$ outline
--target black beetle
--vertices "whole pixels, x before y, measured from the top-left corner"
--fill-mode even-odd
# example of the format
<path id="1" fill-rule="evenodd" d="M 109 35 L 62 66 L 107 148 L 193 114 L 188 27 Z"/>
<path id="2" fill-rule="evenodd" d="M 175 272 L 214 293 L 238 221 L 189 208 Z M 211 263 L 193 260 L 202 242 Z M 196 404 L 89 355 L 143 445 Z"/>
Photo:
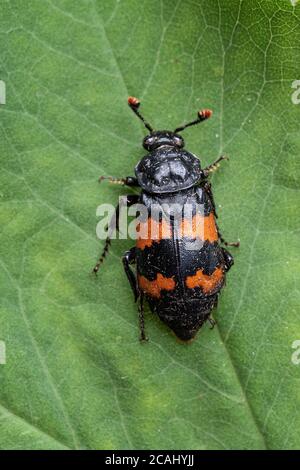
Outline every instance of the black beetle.
<path id="1" fill-rule="evenodd" d="M 135 166 L 135 177 L 128 177 L 120 179 L 109 177 L 110 181 L 129 186 L 141 187 L 141 194 L 126 196 L 126 205 L 130 206 L 136 203 L 143 204 L 147 209 L 147 217 L 139 223 L 139 231 L 144 236 L 138 235 L 136 245 L 124 254 L 122 259 L 125 271 L 136 300 L 139 300 L 139 314 L 141 339 L 145 340 L 143 301 L 146 297 L 152 311 L 158 314 L 161 320 L 171 328 L 179 339 L 186 341 L 193 339 L 200 327 L 207 319 L 213 327 L 215 323 L 211 316 L 212 309 L 217 306 L 219 294 L 225 282 L 225 274 L 233 264 L 233 256 L 220 244 L 238 246 L 240 242 L 228 243 L 222 238 L 216 222 L 216 211 L 208 175 L 218 168 L 220 161 L 227 157 L 222 156 L 203 170 L 198 158 L 184 149 L 184 140 L 179 133 L 187 127 L 203 122 L 211 116 L 212 112 L 208 108 L 198 112 L 197 119 L 171 131 L 155 131 L 139 112 L 140 101 L 136 98 L 128 97 L 128 104 L 150 132 L 143 140 L 143 146 L 149 153 Z M 96 274 L 109 249 L 111 230 L 118 227 L 120 206 L 118 205 L 108 230 L 108 235 L 102 255 L 94 268 Z M 190 209 L 188 218 L 183 209 L 188 206 Z M 167 207 L 177 207 L 177 217 L 173 209 L 168 211 Z M 153 215 L 153 206 L 161 209 Z M 136 263 L 136 274 L 130 267 Z"/>

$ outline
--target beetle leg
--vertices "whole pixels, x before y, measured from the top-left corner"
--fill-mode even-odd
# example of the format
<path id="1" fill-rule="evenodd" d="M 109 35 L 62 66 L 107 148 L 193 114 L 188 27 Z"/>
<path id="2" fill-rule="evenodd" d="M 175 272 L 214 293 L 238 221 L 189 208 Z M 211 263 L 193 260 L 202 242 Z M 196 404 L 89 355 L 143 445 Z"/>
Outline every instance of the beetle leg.
<path id="1" fill-rule="evenodd" d="M 239 240 L 236 242 L 228 242 L 223 239 L 225 238 L 220 237 L 220 241 L 226 246 L 240 247 L 238 246 L 240 246 L 240 242 Z"/>
<path id="2" fill-rule="evenodd" d="M 223 247 L 222 246 L 222 250 L 224 258 L 225 264 L 225 268 L 226 272 L 228 272 L 233 264 L 234 264 L 234 259 L 230 252 Z"/>
<path id="3" fill-rule="evenodd" d="M 227 242 L 221 235 L 219 231 L 218 226 L 217 228 L 219 237 L 221 244 L 222 242 L 225 246 L 229 246 L 238 247 L 240 246 L 240 242 L 239 240 L 235 242 Z"/>
<path id="4" fill-rule="evenodd" d="M 127 195 L 126 197 L 122 198 L 121 203 L 116 206 L 115 212 L 113 216 L 110 221 L 109 225 L 107 229 L 108 231 L 108 235 L 105 241 L 104 247 L 100 257 L 93 270 L 96 275 L 107 254 L 109 250 L 111 243 L 111 236 L 115 228 L 119 232 L 119 216 L 120 208 L 121 204 L 128 207 L 129 207 L 139 201 L 139 195 L 135 194 L 133 195 Z"/>
<path id="5" fill-rule="evenodd" d="M 217 323 L 217 321 L 213 318 L 212 314 L 210 314 L 207 319 L 207 320 L 210 324 L 210 329 L 213 329 Z M 214 301 L 212 308 L 212 309 L 216 309 L 218 304 L 218 294 L 217 294 Z"/>
<path id="6" fill-rule="evenodd" d="M 129 251 L 125 252 L 125 253 L 122 259 L 124 267 L 125 272 L 129 281 L 131 288 L 133 292 L 135 301 L 139 298 L 139 315 L 140 337 L 140 341 L 147 341 L 148 339 L 145 334 L 144 308 L 143 306 L 144 296 L 143 292 L 139 292 L 137 284 L 136 277 L 134 273 L 130 267 L 130 263 L 131 264 L 135 263 L 136 259 L 136 247 L 132 247 Z"/>
<path id="7" fill-rule="evenodd" d="M 209 181 L 205 181 L 203 187 L 204 191 L 205 190 L 209 197 L 214 211 L 215 217 L 218 218 L 218 216 L 216 212 L 216 209 L 212 191 L 211 188 L 211 184 Z M 226 246 L 230 246 L 239 247 L 240 243 L 240 241 L 234 242 L 228 242 L 223 238 L 221 234 L 218 226 L 216 222 L 216 224 L 217 230 L 220 241 Z"/>
<path id="8" fill-rule="evenodd" d="M 211 313 L 206 320 L 210 323 L 210 329 L 213 329 L 217 323 L 217 322 L 213 317 Z M 214 302 L 212 308 L 212 309 L 216 309 L 218 304 L 218 294 L 217 294 L 214 300 Z"/>
<path id="9" fill-rule="evenodd" d="M 109 250 L 111 244 L 111 240 L 110 236 L 108 236 L 105 241 L 105 244 L 102 253 L 93 269 L 93 271 L 96 275 L 98 271 L 100 267 L 100 266 L 103 262 Z"/>
<path id="10" fill-rule="evenodd" d="M 211 326 L 210 325 L 210 329 L 213 329 L 214 327 L 217 323 L 215 319 L 211 316 L 209 316 L 208 319 L 207 319 Z"/>
<path id="11" fill-rule="evenodd" d="M 222 242 L 225 246 L 229 246 L 238 247 L 240 246 L 240 242 L 239 240 L 236 242 L 227 242 L 222 236 L 219 229 L 218 225 L 216 224 L 218 234 L 221 244 Z"/>
<path id="12" fill-rule="evenodd" d="M 148 339 L 145 334 L 145 330 L 144 311 L 144 305 L 143 307 L 144 295 L 142 291 L 140 294 L 139 314 L 139 318 L 140 334 L 140 341 L 148 341 Z"/>
<path id="13" fill-rule="evenodd" d="M 122 260 L 125 272 L 130 284 L 132 290 L 134 295 L 135 302 L 136 302 L 139 296 L 139 294 L 137 284 L 136 277 L 134 273 L 130 267 L 130 263 L 131 264 L 135 263 L 136 259 L 136 249 L 137 248 L 133 247 L 128 251 L 127 250 L 122 258 Z"/>
<path id="14" fill-rule="evenodd" d="M 137 178 L 129 176 L 124 178 L 116 178 L 108 176 L 100 176 L 98 180 L 100 182 L 107 179 L 111 183 L 129 186 L 130 187 L 135 187 L 139 186 Z"/>
<path id="15" fill-rule="evenodd" d="M 229 160 L 229 157 L 228 157 L 224 155 L 221 156 L 211 164 L 205 168 L 204 167 L 203 172 L 206 178 L 207 177 L 208 177 L 210 173 L 212 173 L 218 169 L 222 160 Z"/>

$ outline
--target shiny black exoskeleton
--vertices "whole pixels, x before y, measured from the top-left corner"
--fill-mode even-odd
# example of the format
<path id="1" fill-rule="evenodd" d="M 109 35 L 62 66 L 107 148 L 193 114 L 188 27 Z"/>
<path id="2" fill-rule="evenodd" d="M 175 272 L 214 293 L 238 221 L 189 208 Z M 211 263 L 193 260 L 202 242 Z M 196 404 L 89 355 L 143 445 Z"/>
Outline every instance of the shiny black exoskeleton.
<path id="1" fill-rule="evenodd" d="M 143 146 L 148 152 L 135 167 L 135 176 L 121 179 L 109 178 L 112 182 L 139 187 L 142 192 L 138 195 L 128 195 L 126 199 L 127 206 L 139 203 L 144 205 L 146 212 L 140 220 L 136 245 L 124 254 L 123 260 L 124 268 L 134 294 L 135 300 L 139 300 L 139 312 L 141 339 L 145 339 L 143 302 L 145 298 L 153 311 L 173 330 L 177 337 L 185 341 L 192 339 L 205 321 L 209 320 L 212 326 L 216 323 L 211 317 L 211 311 L 217 305 L 219 293 L 225 282 L 225 275 L 233 263 L 233 257 L 221 244 L 238 246 L 239 243 L 226 243 L 221 236 L 216 223 L 216 211 L 208 177 L 225 157 L 221 156 L 214 163 L 203 169 L 198 158 L 184 149 L 184 141 L 179 132 L 189 126 L 197 124 L 209 118 L 213 112 L 207 109 L 198 112 L 197 119 L 172 131 L 155 131 L 144 119 L 138 110 L 140 103 L 136 98 L 130 97 L 128 101 L 130 107 L 143 122 L 150 133 L 143 139 Z M 111 230 L 115 227 L 111 224 L 103 252 L 93 272 L 97 272 L 109 248 Z M 120 208 L 117 206 L 116 211 L 117 220 Z M 136 272 L 131 268 L 136 263 Z"/>

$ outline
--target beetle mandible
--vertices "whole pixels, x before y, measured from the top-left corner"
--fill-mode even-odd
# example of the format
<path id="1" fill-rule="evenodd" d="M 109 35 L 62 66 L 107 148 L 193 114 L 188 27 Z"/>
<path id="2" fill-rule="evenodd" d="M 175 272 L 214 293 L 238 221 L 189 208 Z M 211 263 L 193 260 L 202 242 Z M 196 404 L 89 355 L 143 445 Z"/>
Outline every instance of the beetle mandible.
<path id="1" fill-rule="evenodd" d="M 155 131 L 139 112 L 140 102 L 136 97 L 128 97 L 129 106 L 142 122 L 149 132 L 143 141 L 143 148 L 149 152 L 138 163 L 135 168 L 135 177 L 116 178 L 103 176 L 98 180 L 108 179 L 112 182 L 141 189 L 140 194 L 132 194 L 125 197 L 125 203 L 128 207 L 141 202 L 147 209 L 147 218 L 139 224 L 139 228 L 146 224 L 146 236 L 137 236 L 136 245 L 126 252 L 122 258 L 124 269 L 134 295 L 135 301 L 139 301 L 140 340 L 146 340 L 144 321 L 144 300 L 146 299 L 152 312 L 156 313 L 162 321 L 170 327 L 178 338 L 184 341 L 193 339 L 200 327 L 208 320 L 213 328 L 215 322 L 210 314 L 217 305 L 219 294 L 225 282 L 225 276 L 233 264 L 233 257 L 223 245 L 239 246 L 239 242 L 228 243 L 222 238 L 216 220 L 217 216 L 210 182 L 208 176 L 217 169 L 221 161 L 227 158 L 223 155 L 202 170 L 200 161 L 196 156 L 184 149 L 184 141 L 180 133 L 186 128 L 205 121 L 213 114 L 208 108 L 199 111 L 196 119 L 177 128 L 173 131 Z M 96 274 L 109 249 L 112 230 L 117 229 L 120 209 L 120 203 L 108 227 L 108 234 L 102 254 L 93 270 Z M 170 210 L 166 219 L 166 207 L 180 207 L 177 216 Z M 151 208 L 160 208 L 158 217 L 153 215 Z M 184 209 L 188 205 L 191 210 L 187 219 Z M 154 228 L 159 230 L 153 237 Z M 131 267 L 136 264 L 136 273 Z"/>

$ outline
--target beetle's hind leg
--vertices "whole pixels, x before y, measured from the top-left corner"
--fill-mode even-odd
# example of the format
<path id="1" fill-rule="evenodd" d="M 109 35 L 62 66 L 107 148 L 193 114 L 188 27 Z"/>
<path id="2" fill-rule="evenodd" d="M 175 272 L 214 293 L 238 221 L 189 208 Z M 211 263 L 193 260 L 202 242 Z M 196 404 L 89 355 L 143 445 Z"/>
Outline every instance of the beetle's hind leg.
<path id="1" fill-rule="evenodd" d="M 210 324 L 210 329 L 212 329 L 217 325 L 217 321 L 213 318 L 211 311 L 209 315 L 207 318 L 207 320 Z M 215 297 L 211 310 L 213 310 L 217 308 L 218 302 L 218 293 Z"/>

